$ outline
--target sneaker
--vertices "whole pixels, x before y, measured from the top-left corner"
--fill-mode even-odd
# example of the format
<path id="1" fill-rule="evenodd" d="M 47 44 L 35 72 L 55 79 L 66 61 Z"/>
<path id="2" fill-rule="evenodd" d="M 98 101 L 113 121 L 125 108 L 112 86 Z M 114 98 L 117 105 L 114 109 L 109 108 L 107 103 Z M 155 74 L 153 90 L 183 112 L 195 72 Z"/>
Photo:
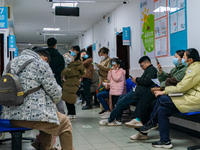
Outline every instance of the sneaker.
<path id="1" fill-rule="evenodd" d="M 102 120 L 98 123 L 103 126 L 104 126 L 108 124 L 108 122 L 109 124 L 108 119 L 104 119 L 106 120 Z"/>
<path id="2" fill-rule="evenodd" d="M 71 115 L 72 117 L 72 119 L 77 119 L 77 115 Z"/>
<path id="3" fill-rule="evenodd" d="M 73 119 L 73 115 L 67 115 L 69 119 Z"/>
<path id="4" fill-rule="evenodd" d="M 91 108 L 91 106 L 87 105 L 83 107 L 82 110 L 92 109 Z"/>
<path id="5" fill-rule="evenodd" d="M 77 104 L 81 104 L 82 102 L 82 100 L 80 99 L 75 103 Z"/>
<path id="6" fill-rule="evenodd" d="M 132 128 L 139 128 L 143 126 L 142 122 L 140 121 L 135 120 L 137 119 L 133 119 L 130 121 L 125 123 L 125 126 Z"/>
<path id="7" fill-rule="evenodd" d="M 101 116 L 105 115 L 106 112 L 102 112 L 104 113 L 100 114 Z"/>
<path id="8" fill-rule="evenodd" d="M 113 122 L 106 124 L 109 126 L 121 126 L 123 124 L 121 122 L 117 121 L 113 121 Z"/>
<path id="9" fill-rule="evenodd" d="M 152 124 L 150 121 L 148 122 L 143 126 L 139 129 L 142 133 L 147 133 L 151 130 L 156 129 L 158 128 L 158 124 L 156 123 L 157 124 Z"/>
<path id="10" fill-rule="evenodd" d="M 173 147 L 173 145 L 172 145 L 170 140 L 166 142 L 159 141 L 155 142 L 152 143 L 153 148 L 154 147 L 159 148 L 164 148 L 169 149 Z"/>
<path id="11" fill-rule="evenodd" d="M 108 119 L 110 116 L 111 112 L 105 112 L 103 116 L 100 117 L 103 119 Z"/>
<path id="12" fill-rule="evenodd" d="M 131 140 L 147 140 L 148 138 L 148 136 L 143 134 L 139 132 L 131 136 L 130 137 Z"/>
<path id="13" fill-rule="evenodd" d="M 102 114 L 106 111 L 104 110 L 103 110 L 98 113 L 101 114 Z"/>

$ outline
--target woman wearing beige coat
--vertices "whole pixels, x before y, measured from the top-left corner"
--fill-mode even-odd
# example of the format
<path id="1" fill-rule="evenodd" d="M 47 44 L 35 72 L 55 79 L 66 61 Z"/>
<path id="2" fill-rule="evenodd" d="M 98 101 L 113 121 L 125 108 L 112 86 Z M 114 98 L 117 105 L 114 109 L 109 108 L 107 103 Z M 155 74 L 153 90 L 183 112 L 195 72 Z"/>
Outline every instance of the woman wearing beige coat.
<path id="1" fill-rule="evenodd" d="M 99 83 L 104 82 L 104 80 L 107 80 L 108 73 L 110 69 L 110 65 L 111 59 L 108 55 L 109 51 L 109 49 L 105 47 L 102 47 L 99 51 L 99 55 L 101 59 L 100 63 L 98 64 L 97 65 L 98 69 L 99 67 Z M 100 108 L 102 111 L 98 113 L 101 114 L 105 112 L 103 107 L 100 103 Z M 108 99 L 106 99 L 106 100 L 108 104 Z"/>
<path id="2" fill-rule="evenodd" d="M 197 50 L 193 48 L 186 50 L 183 57 L 182 62 L 183 65 L 188 66 L 188 69 L 186 70 L 186 74 L 182 80 L 175 86 L 170 86 L 166 87 L 164 91 L 155 91 L 156 98 L 157 96 L 158 98 L 156 104 L 152 113 L 151 114 L 150 121 L 142 127 L 140 128 L 140 132 L 144 133 L 148 133 L 151 129 L 154 129 L 158 127 L 157 123 L 159 124 L 160 140 L 161 141 L 153 142 L 152 145 L 153 147 L 168 148 L 174 147 L 173 146 L 169 137 L 169 118 L 172 114 L 180 112 L 183 113 L 193 112 L 200 111 L 200 65 L 199 54 Z M 166 96 L 170 93 L 183 93 L 183 96 L 174 97 Z"/>

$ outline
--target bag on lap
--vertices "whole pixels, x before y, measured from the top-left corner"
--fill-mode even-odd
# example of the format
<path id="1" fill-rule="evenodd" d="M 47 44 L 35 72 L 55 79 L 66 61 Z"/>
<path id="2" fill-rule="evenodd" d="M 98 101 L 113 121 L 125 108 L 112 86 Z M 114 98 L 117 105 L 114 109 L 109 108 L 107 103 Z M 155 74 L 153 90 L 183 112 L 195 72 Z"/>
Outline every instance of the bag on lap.
<path id="1" fill-rule="evenodd" d="M 25 93 L 24 92 L 20 83 L 19 80 L 18 74 L 28 65 L 35 60 L 33 59 L 29 59 L 31 60 L 26 61 L 18 71 L 17 73 L 11 73 L 11 66 L 10 61 L 7 65 L 6 70 L 6 74 L 1 77 L 0 78 L 0 105 L 7 106 L 14 106 L 19 105 L 23 103 L 24 99 L 26 96 L 39 90 L 41 86 L 34 88 L 30 90 Z"/>

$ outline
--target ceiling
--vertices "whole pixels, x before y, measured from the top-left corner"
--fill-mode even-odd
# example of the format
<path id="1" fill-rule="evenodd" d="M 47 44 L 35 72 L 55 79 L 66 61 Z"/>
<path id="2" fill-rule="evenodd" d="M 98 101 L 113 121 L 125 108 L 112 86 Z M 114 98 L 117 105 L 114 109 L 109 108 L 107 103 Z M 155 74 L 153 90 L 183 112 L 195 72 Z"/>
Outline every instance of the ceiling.
<path id="1" fill-rule="evenodd" d="M 13 7 L 14 21 L 14 33 L 16 37 L 16 41 L 19 47 L 27 47 L 28 44 L 37 45 L 46 43 L 47 38 L 54 36 L 52 35 L 44 35 L 42 31 L 44 27 L 49 28 L 60 28 L 61 31 L 55 33 L 63 35 L 54 35 L 58 41 L 58 44 L 63 45 L 61 44 L 66 44 L 76 39 L 80 35 L 84 34 L 88 29 L 105 15 L 107 14 L 117 7 L 124 4 L 122 2 L 126 0 L 96 0 L 92 1 L 84 0 L 80 0 L 77 6 L 80 8 L 80 17 L 55 16 L 54 9 L 52 9 L 52 2 L 48 2 L 47 0 L 5 0 L 6 5 L 10 5 Z M 68 0 L 61 0 L 66 1 Z"/>

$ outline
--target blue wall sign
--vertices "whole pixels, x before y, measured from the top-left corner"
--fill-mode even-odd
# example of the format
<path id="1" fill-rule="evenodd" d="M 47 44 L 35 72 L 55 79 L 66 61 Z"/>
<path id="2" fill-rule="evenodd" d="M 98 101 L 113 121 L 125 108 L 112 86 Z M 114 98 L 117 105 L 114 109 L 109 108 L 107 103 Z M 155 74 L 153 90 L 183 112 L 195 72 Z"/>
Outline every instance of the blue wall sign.
<path id="1" fill-rule="evenodd" d="M 130 31 L 130 27 L 123 27 L 123 45 L 129 45 L 130 47 L 131 43 L 131 38 Z"/>
<path id="2" fill-rule="evenodd" d="M 14 52 L 14 58 L 17 57 L 18 57 L 18 48 L 16 48 L 16 50 Z"/>
<path id="3" fill-rule="evenodd" d="M 9 51 L 15 51 L 15 35 L 9 35 Z"/>
<path id="4" fill-rule="evenodd" d="M 8 28 L 8 20 L 7 11 L 7 7 L 0 7 L 0 27 L 1 29 L 6 28 Z"/>
<path id="5" fill-rule="evenodd" d="M 94 43 L 93 46 L 93 51 L 97 50 L 96 49 L 96 43 Z"/>

